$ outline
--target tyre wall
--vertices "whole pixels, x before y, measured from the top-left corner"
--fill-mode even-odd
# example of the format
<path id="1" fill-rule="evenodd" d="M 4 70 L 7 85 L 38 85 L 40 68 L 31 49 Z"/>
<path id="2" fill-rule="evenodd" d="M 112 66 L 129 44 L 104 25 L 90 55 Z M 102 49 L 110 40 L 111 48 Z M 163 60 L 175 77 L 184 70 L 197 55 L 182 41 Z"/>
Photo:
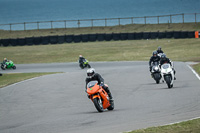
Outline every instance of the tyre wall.
<path id="1" fill-rule="evenodd" d="M 126 40 L 131 40 L 150 39 L 158 39 L 171 38 L 178 39 L 191 38 L 195 38 L 195 31 L 169 31 L 171 32 L 165 31 L 167 32 L 149 32 L 129 33 L 111 33 L 91 34 L 71 35 L 67 35 L 55 36 L 51 36 L 31 37 L 24 38 L 10 39 L 0 39 L 0 46 L 15 46 L 34 45 L 40 45 L 53 44 L 72 43 L 88 42 L 103 41 L 108 41 L 115 40 L 113 41 Z"/>

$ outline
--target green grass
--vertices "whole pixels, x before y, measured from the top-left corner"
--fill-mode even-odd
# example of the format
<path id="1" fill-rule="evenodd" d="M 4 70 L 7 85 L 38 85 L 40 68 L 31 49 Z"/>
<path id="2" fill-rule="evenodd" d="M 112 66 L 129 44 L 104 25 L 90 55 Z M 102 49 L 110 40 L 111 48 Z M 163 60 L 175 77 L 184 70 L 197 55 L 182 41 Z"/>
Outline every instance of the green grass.
<path id="1" fill-rule="evenodd" d="M 196 64 L 192 66 L 199 75 L 200 75 L 200 63 Z"/>
<path id="2" fill-rule="evenodd" d="M 55 74 L 51 72 L 52 73 L 18 73 L 4 74 L 1 76 L 0 77 L 0 88 L 4 87 L 8 85 L 10 85 L 14 83 L 22 81 L 28 79 L 41 76 L 44 75 L 51 74 Z"/>
<path id="3" fill-rule="evenodd" d="M 0 30 L 0 39 L 12 38 L 16 38 L 33 37 L 33 36 L 37 37 L 41 36 L 60 35 L 67 35 L 72 34 L 76 35 L 81 34 L 87 34 L 106 33 L 122 33 L 141 32 L 154 32 L 161 31 L 159 32 L 166 31 L 199 31 L 200 29 L 200 23 L 183 23 L 185 24 L 179 23 L 175 23 L 173 24 L 132 24 L 116 26 L 99 27 L 95 27 L 91 28 L 92 27 L 77 28 L 73 28 L 61 29 L 63 28 L 55 29 L 45 29 L 37 30 L 17 31 L 11 31 Z"/>
<path id="4" fill-rule="evenodd" d="M 99 42 L 77 43 L 64 44 L 50 45 L 41 45 L 25 46 L 21 46 L 11 47 L 13 46 L 5 47 L 0 47 L 0 56 L 3 61 L 4 56 L 5 57 L 17 64 L 28 63 L 42 63 L 63 62 L 76 62 L 80 53 L 90 61 L 135 61 L 137 60 L 148 61 L 153 51 L 157 49 L 160 45 L 168 57 L 174 61 L 200 61 L 200 39 L 163 39 L 157 40 L 158 39 L 153 40 L 137 40 L 117 41 Z"/>
<path id="5" fill-rule="evenodd" d="M 151 127 L 146 129 L 142 129 L 129 132 L 127 133 L 199 133 L 200 131 L 200 119 L 194 119 L 196 120 L 192 120 L 188 121 L 175 124 L 171 125 L 162 126 L 156 127 Z"/>

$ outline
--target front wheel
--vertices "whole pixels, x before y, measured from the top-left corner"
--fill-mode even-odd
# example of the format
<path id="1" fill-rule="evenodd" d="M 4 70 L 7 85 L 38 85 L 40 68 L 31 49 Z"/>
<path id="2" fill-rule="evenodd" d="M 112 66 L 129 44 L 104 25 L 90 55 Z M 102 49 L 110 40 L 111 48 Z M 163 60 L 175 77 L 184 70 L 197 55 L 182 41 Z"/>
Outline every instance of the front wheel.
<path id="1" fill-rule="evenodd" d="M 98 111 L 99 112 L 103 112 L 104 108 L 103 110 L 103 105 L 101 99 L 97 98 L 93 99 L 94 104 L 96 108 Z"/>
<path id="2" fill-rule="evenodd" d="M 11 68 L 16 69 L 16 66 L 15 65 Z"/>
<path id="3" fill-rule="evenodd" d="M 159 73 L 155 73 L 153 76 L 155 81 L 156 81 L 157 84 L 161 83 L 160 82 L 161 77 Z"/>
<path id="4" fill-rule="evenodd" d="M 92 68 L 91 67 L 88 63 L 88 68 Z"/>
<path id="5" fill-rule="evenodd" d="M 172 88 L 174 86 L 172 85 L 171 84 L 171 77 L 170 76 L 166 76 L 165 79 L 168 86 L 168 88 Z"/>

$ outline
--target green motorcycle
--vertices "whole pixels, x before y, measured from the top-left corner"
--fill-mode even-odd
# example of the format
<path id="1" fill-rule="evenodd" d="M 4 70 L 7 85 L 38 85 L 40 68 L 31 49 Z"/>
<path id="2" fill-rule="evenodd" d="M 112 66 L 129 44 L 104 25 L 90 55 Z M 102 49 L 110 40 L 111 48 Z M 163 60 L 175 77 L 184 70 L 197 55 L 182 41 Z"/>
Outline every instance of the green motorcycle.
<path id="1" fill-rule="evenodd" d="M 88 60 L 85 59 L 85 61 L 84 59 L 82 63 L 79 63 L 80 68 L 82 69 L 87 68 L 85 67 L 91 68 L 90 64 L 89 64 Z"/>
<path id="2" fill-rule="evenodd" d="M 5 63 L 1 63 L 1 68 L 2 70 L 9 69 L 16 69 L 16 67 L 14 63 L 12 62 L 14 61 L 9 60 L 11 61 L 9 61 Z"/>

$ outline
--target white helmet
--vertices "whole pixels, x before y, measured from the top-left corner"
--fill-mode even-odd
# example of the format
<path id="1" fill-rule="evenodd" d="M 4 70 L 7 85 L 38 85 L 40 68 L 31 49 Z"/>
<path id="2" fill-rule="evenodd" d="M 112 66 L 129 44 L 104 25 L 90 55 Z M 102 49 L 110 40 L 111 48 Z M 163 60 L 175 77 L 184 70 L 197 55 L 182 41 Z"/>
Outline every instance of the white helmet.
<path id="1" fill-rule="evenodd" d="M 89 68 L 87 71 L 87 76 L 88 78 L 92 78 L 95 74 L 95 69 L 93 68 Z"/>

